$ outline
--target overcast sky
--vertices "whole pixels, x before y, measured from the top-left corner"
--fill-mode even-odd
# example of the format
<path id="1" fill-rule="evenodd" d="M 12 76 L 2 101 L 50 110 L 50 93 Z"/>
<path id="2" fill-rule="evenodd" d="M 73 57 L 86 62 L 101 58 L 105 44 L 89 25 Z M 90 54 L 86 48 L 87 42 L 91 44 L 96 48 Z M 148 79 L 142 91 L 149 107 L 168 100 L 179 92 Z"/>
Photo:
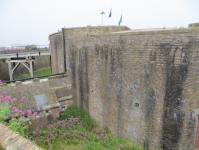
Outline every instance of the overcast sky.
<path id="1" fill-rule="evenodd" d="M 24 44 L 22 45 L 32 44 L 41 45 L 49 43 L 48 36 L 52 33 L 56 32 L 65 26 L 66 28 L 75 27 L 85 27 L 88 25 L 97 26 L 102 24 L 102 15 L 100 15 L 101 11 L 106 12 L 103 16 L 103 25 L 118 25 L 118 23 L 122 13 L 122 25 L 126 25 L 132 29 L 159 28 L 167 27 L 188 27 L 188 23 L 194 23 L 199 22 L 199 0 L 98 0 L 100 1 L 92 0 L 0 0 L 0 46 L 6 46 L 14 44 Z M 111 7 L 112 6 L 112 19 L 108 18 Z"/>

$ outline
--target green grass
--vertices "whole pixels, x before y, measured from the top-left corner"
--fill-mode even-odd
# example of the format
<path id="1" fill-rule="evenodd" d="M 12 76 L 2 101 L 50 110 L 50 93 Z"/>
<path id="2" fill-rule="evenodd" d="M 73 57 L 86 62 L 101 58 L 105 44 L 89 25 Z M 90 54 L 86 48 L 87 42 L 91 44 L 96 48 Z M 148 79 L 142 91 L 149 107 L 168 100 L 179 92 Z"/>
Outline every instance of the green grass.
<path id="1" fill-rule="evenodd" d="M 45 150 L 58 150 L 56 149 L 63 150 L 89 150 L 87 149 L 94 150 L 100 149 L 109 150 L 113 149 L 120 150 L 144 150 L 144 148 L 137 143 L 133 143 L 132 141 L 127 140 L 118 138 L 109 131 L 108 128 L 105 128 L 96 123 L 89 115 L 89 114 L 83 111 L 75 106 L 69 106 L 65 111 L 63 115 L 62 115 L 57 119 L 61 120 L 57 122 L 53 122 L 46 127 L 38 130 L 32 131 L 29 130 L 26 135 L 33 143 Z"/>
<path id="2" fill-rule="evenodd" d="M 37 76 L 50 75 L 51 73 L 51 68 L 44 68 L 46 69 L 41 69 L 34 71 L 34 76 L 37 77 Z M 31 75 L 29 72 L 28 74 L 24 74 L 20 75 L 15 78 L 14 79 L 14 80 L 19 79 L 30 78 L 31 76 Z M 44 77 L 40 79 L 46 78 Z"/>

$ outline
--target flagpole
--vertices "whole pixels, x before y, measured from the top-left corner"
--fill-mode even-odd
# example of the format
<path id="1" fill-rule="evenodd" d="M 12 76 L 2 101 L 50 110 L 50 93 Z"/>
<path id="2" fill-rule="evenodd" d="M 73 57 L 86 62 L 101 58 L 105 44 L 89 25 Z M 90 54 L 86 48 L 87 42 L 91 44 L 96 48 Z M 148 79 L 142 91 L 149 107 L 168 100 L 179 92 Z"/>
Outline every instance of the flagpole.
<path id="1" fill-rule="evenodd" d="M 99 14 L 102 14 L 102 27 L 103 25 L 103 14 L 105 14 L 103 11 Z"/>
<path id="2" fill-rule="evenodd" d="M 123 14 L 123 9 L 122 12 L 121 17 Z M 122 22 L 121 21 L 121 23 L 122 23 Z"/>
<path id="3" fill-rule="evenodd" d="M 111 26 L 112 24 L 112 3 L 111 5 Z"/>

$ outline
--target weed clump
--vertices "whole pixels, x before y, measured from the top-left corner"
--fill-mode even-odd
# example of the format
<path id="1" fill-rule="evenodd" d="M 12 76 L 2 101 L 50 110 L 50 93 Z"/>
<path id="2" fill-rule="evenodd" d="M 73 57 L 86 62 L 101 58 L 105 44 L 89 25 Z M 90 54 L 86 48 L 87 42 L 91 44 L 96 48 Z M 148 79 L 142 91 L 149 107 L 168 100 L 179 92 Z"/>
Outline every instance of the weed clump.
<path id="1" fill-rule="evenodd" d="M 89 131 L 92 131 L 92 129 L 96 128 L 98 124 L 97 124 L 95 120 L 90 117 L 92 116 L 88 115 L 90 114 L 86 112 L 74 105 L 72 106 L 67 107 L 67 108 L 62 116 L 61 114 L 60 117 L 57 119 L 62 120 L 66 119 L 68 120 L 70 118 L 78 118 L 79 116 L 79 123 L 81 123 L 84 128 Z"/>

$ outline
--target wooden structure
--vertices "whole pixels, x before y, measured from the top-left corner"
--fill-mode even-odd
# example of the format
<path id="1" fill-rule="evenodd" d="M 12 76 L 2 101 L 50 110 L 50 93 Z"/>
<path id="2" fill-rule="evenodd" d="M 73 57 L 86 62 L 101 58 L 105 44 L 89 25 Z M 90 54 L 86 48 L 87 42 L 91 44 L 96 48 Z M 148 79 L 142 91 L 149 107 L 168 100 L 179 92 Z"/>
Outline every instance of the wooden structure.
<path id="1" fill-rule="evenodd" d="M 1 54 L 0 56 L 0 59 L 7 59 L 6 62 L 8 63 L 9 71 L 10 81 L 14 80 L 13 79 L 13 75 L 16 68 L 17 70 L 17 67 L 21 64 L 25 66 L 29 71 L 31 75 L 31 77 L 34 77 L 34 60 L 33 56 L 47 55 L 51 55 L 51 52 L 49 51 L 44 51 L 42 52 L 38 51 L 40 52 L 36 52 L 20 53 L 5 54 Z"/>

